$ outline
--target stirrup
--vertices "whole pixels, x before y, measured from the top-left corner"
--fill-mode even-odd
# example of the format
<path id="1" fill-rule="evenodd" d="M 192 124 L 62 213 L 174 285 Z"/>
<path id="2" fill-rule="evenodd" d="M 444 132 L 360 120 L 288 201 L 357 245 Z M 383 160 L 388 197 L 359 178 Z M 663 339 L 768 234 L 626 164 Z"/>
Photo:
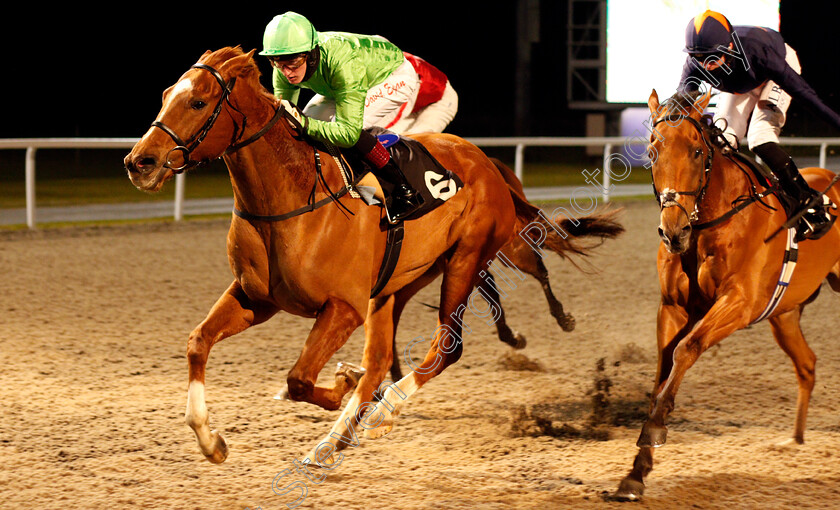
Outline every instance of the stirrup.
<path id="1" fill-rule="evenodd" d="M 396 212 L 392 212 L 391 208 L 389 208 L 387 203 L 383 205 L 385 211 L 385 215 L 387 220 L 389 224 L 394 225 L 400 223 L 406 217 L 408 212 L 412 211 L 414 209 L 409 209 L 404 211 Z M 393 202 L 390 204 L 393 205 Z"/>
<path id="2" fill-rule="evenodd" d="M 410 198 L 393 192 L 386 200 L 385 209 L 387 218 L 389 223 L 394 224 L 398 223 L 415 212 L 424 202 L 422 195 L 418 192 L 414 192 L 414 196 Z"/>
<path id="3" fill-rule="evenodd" d="M 827 216 L 829 215 L 828 212 L 830 210 L 836 210 L 838 206 L 834 204 L 828 196 L 823 194 L 821 197 L 822 199 L 822 204 L 817 206 L 821 208 L 823 213 Z M 814 208 L 813 212 L 817 212 L 814 207 L 808 210 L 811 212 Z"/>
<path id="4" fill-rule="evenodd" d="M 837 216 L 830 214 L 828 210 L 836 210 L 837 206 L 832 202 L 828 196 L 822 195 L 822 203 L 808 208 L 797 226 L 796 241 L 801 241 L 809 239 L 815 240 L 824 236 L 831 228 L 836 220 Z"/>

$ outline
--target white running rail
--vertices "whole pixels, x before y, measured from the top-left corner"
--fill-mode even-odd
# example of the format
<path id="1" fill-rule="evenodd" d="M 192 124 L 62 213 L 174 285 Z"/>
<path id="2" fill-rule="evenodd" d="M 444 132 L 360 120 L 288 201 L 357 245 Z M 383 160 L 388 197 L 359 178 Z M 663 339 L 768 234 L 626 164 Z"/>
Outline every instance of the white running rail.
<path id="1" fill-rule="evenodd" d="M 131 149 L 139 140 L 135 138 L 22 138 L 20 139 L 0 139 L 0 149 L 21 149 L 26 151 L 25 166 L 26 220 L 28 228 L 35 228 L 36 224 L 35 178 L 36 168 L 36 152 L 40 149 Z M 621 150 L 627 145 L 640 145 L 644 143 L 638 138 L 615 137 L 466 137 L 468 141 L 480 147 L 515 147 L 514 169 L 518 178 L 522 181 L 525 148 L 529 146 L 556 147 L 603 147 L 603 168 L 607 167 L 614 150 Z M 783 145 L 810 146 L 819 146 L 819 166 L 825 168 L 827 159 L 827 150 L 829 146 L 840 146 L 840 138 L 798 138 L 784 137 L 779 141 Z M 184 185 L 185 173 L 176 175 L 175 194 L 173 216 L 176 221 L 183 220 L 184 200 Z M 608 193 L 610 172 L 603 172 L 604 202 L 609 200 Z"/>

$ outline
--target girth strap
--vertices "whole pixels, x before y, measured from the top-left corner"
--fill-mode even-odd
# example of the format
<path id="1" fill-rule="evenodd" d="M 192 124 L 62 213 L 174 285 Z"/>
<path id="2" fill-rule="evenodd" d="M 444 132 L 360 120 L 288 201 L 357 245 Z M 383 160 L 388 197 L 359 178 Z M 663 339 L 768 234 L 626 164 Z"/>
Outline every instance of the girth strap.
<path id="1" fill-rule="evenodd" d="M 403 237 L 404 237 L 404 230 L 403 221 L 396 224 L 389 224 L 387 232 L 386 248 L 385 252 L 376 283 L 371 291 L 370 297 L 373 298 L 381 292 L 389 280 L 397 264 L 400 255 Z"/>
<path id="2" fill-rule="evenodd" d="M 792 278 L 798 257 L 798 244 L 795 239 L 796 235 L 796 228 L 788 228 L 788 235 L 787 244 L 782 266 L 775 291 L 764 311 L 750 324 L 755 324 L 769 317 L 781 301 L 784 294 Z"/>

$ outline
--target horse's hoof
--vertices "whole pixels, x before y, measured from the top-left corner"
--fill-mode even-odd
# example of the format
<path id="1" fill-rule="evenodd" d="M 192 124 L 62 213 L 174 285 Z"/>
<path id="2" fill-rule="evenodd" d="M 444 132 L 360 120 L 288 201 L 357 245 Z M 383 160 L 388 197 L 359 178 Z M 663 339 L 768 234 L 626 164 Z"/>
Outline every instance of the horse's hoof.
<path id="1" fill-rule="evenodd" d="M 208 461 L 215 464 L 220 464 L 224 462 L 228 455 L 228 447 L 223 437 L 215 430 L 211 431 L 211 436 L 214 441 L 213 451 L 210 454 L 204 453 Z"/>
<path id="2" fill-rule="evenodd" d="M 389 419 L 390 420 L 385 420 L 378 426 L 374 428 L 369 429 L 365 429 L 364 436 L 368 439 L 378 439 L 383 437 L 390 433 L 393 428 L 393 420 Z"/>
<path id="3" fill-rule="evenodd" d="M 625 477 L 621 482 L 616 492 L 610 495 L 605 496 L 605 500 L 624 502 L 637 501 L 641 499 L 645 488 L 644 483 L 627 477 Z"/>
<path id="4" fill-rule="evenodd" d="M 308 466 L 306 467 L 321 469 L 331 469 L 337 465 L 335 455 L 332 454 L 325 458 L 317 459 L 317 454 L 320 444 L 312 449 L 308 455 L 300 461 Z"/>
<path id="5" fill-rule="evenodd" d="M 658 447 L 664 445 L 666 441 L 667 432 L 667 428 L 664 426 L 655 425 L 648 421 L 644 425 L 637 443 L 637 447 Z"/>
<path id="6" fill-rule="evenodd" d="M 518 350 L 524 349 L 527 343 L 527 340 L 524 335 L 516 331 L 513 336 L 514 341 L 511 345 L 512 348 Z"/>
<path id="7" fill-rule="evenodd" d="M 558 323 L 563 331 L 570 332 L 574 330 L 576 326 L 576 321 L 574 317 L 570 314 L 565 314 L 561 320 L 558 320 Z"/>
<path id="8" fill-rule="evenodd" d="M 505 323 L 497 327 L 498 336 L 501 341 L 514 349 L 520 349 L 524 348 L 527 342 L 525 337 L 518 332 L 513 332 Z"/>
<path id="9" fill-rule="evenodd" d="M 273 399 L 278 400 L 286 400 L 290 401 L 291 399 L 289 394 L 288 387 L 283 387 L 273 398 Z"/>
<path id="10" fill-rule="evenodd" d="M 793 437 L 775 444 L 774 448 L 783 450 L 788 449 L 798 448 L 800 446 L 804 444 L 804 439 L 800 438 Z"/>
<path id="11" fill-rule="evenodd" d="M 355 387 L 366 372 L 366 369 L 360 366 L 354 364 L 343 362 L 338 362 L 335 374 L 337 376 L 345 376 L 351 384 L 352 387 Z"/>

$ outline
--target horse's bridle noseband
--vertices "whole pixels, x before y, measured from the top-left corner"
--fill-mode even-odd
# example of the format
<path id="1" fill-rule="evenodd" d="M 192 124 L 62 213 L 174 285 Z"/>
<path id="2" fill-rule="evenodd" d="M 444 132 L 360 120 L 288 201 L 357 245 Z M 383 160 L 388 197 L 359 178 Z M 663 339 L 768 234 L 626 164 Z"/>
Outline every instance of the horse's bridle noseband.
<path id="1" fill-rule="evenodd" d="M 244 134 L 248 118 L 229 101 L 236 81 L 235 76 L 227 82 L 219 71 L 206 64 L 196 63 L 190 69 L 202 69 L 210 72 L 222 88 L 222 93 L 212 113 L 199 130 L 190 137 L 186 142 L 181 139 L 174 130 L 159 120 L 152 122 L 152 127 L 156 127 L 168 134 L 177 145 L 168 152 L 164 166 L 179 174 L 184 171 L 217 158 L 210 158 L 198 161 L 192 159 L 191 154 L 205 138 L 213 127 L 219 116 L 225 103 L 243 116 L 241 127 L 235 127 L 229 147 L 221 154 L 219 158 L 255 141 L 264 135 L 276 122 L 284 114 L 288 114 L 280 103 L 276 109 L 274 116 L 264 127 L 245 141 L 238 142 Z M 182 165 L 176 167 L 172 165 L 171 155 L 175 152 L 179 152 L 183 154 L 184 161 Z"/>

